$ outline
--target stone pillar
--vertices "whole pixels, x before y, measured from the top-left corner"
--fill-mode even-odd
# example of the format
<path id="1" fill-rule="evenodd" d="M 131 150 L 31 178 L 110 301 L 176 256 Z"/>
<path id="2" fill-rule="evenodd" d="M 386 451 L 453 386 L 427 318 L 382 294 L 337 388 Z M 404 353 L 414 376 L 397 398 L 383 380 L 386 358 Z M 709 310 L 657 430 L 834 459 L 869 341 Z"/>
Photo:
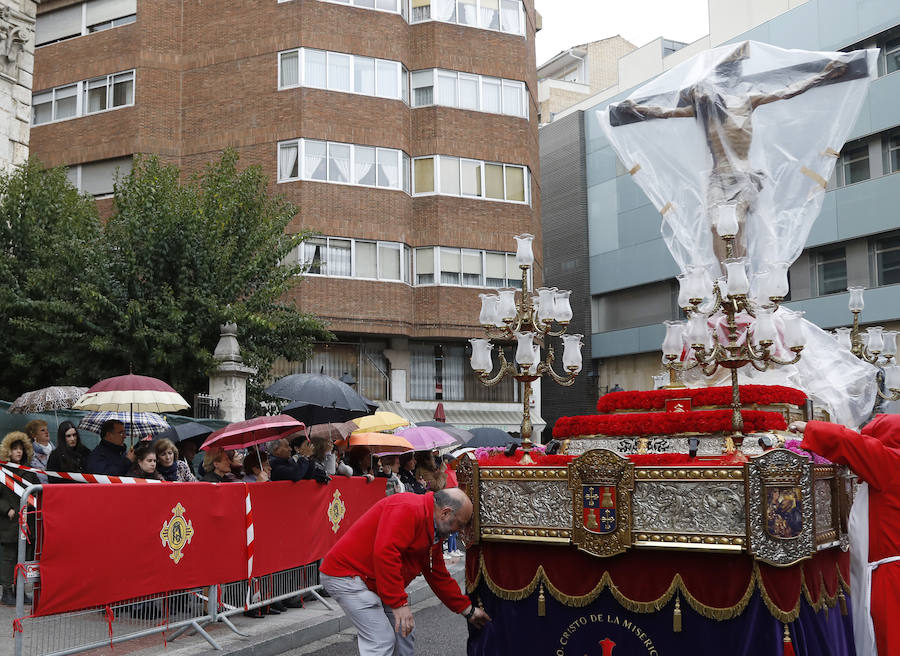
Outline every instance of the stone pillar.
<path id="1" fill-rule="evenodd" d="M 246 395 L 247 378 L 257 373 L 257 369 L 243 364 L 237 339 L 237 327 L 235 323 L 229 323 L 221 326 L 221 336 L 214 352 L 214 358 L 220 362 L 217 368 L 209 377 L 209 395 L 219 399 L 223 419 L 230 423 L 245 420 Z"/>
<path id="2" fill-rule="evenodd" d="M 36 8 L 36 0 L 0 0 L 0 170 L 6 171 L 27 161 L 32 108 L 31 101 L 34 54 L 34 35 Z"/>

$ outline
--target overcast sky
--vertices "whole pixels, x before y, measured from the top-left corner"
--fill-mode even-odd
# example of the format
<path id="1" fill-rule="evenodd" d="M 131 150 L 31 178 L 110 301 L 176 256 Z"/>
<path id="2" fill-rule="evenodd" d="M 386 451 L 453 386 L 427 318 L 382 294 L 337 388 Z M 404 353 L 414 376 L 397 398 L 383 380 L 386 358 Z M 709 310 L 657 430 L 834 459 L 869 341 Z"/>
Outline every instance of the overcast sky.
<path id="1" fill-rule="evenodd" d="M 660 36 L 689 43 L 708 34 L 707 0 L 535 0 L 536 9 L 543 17 L 543 26 L 536 38 L 536 58 L 538 67 L 561 51 L 580 44 L 612 36 L 618 34 L 639 47 Z"/>

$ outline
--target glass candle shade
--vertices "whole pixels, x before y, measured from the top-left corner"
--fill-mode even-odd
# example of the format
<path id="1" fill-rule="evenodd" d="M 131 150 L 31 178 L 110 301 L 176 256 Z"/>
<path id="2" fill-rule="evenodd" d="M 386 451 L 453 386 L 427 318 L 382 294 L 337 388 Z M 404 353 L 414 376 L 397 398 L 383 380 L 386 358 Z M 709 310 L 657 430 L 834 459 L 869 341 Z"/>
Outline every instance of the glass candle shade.
<path id="1" fill-rule="evenodd" d="M 867 333 L 868 337 L 866 346 L 868 351 L 873 354 L 882 352 L 884 347 L 883 328 L 879 326 L 868 327 Z"/>
<path id="2" fill-rule="evenodd" d="M 886 357 L 894 357 L 897 352 L 897 337 L 898 331 L 884 330 L 882 334 L 884 343 L 883 344 L 882 355 Z"/>
<path id="3" fill-rule="evenodd" d="M 717 234 L 721 237 L 732 237 L 737 234 L 739 226 L 737 216 L 737 209 L 735 205 L 724 205 L 718 207 L 715 226 Z"/>
<path id="4" fill-rule="evenodd" d="M 515 356 L 516 362 L 521 366 L 526 369 L 535 363 L 534 345 L 533 340 L 536 333 L 530 332 L 520 332 L 514 333 L 517 340 L 517 348 Z"/>
<path id="5" fill-rule="evenodd" d="M 543 322 L 547 322 L 552 321 L 555 317 L 555 312 L 554 295 L 556 291 L 556 287 L 542 287 L 537 290 L 539 297 L 539 311 L 537 315 L 538 321 Z"/>
<path id="6" fill-rule="evenodd" d="M 836 328 L 834 332 L 835 338 L 840 347 L 849 351 L 852 347 L 851 340 L 851 328 L 846 327 Z"/>
<path id="7" fill-rule="evenodd" d="M 884 384 L 887 389 L 892 390 L 900 390 L 900 365 L 894 364 L 883 367 L 884 373 Z"/>
<path id="8" fill-rule="evenodd" d="M 531 234 L 525 233 L 514 237 L 517 243 L 516 261 L 519 266 L 524 265 L 531 266 L 534 261 L 534 257 L 532 247 L 532 243 L 535 236 Z"/>
<path id="9" fill-rule="evenodd" d="M 800 311 L 784 311 L 781 315 L 783 323 L 783 340 L 785 345 L 790 348 L 805 346 L 806 342 L 805 330 L 802 318 L 805 312 Z"/>
<path id="10" fill-rule="evenodd" d="M 562 335 L 564 349 L 562 358 L 564 367 L 568 371 L 580 372 L 582 368 L 582 356 L 581 352 L 583 335 L 580 334 Z"/>
<path id="11" fill-rule="evenodd" d="M 733 258 L 724 261 L 727 273 L 727 283 L 729 296 L 742 296 L 747 294 L 749 290 L 749 281 L 746 269 L 746 260 L 743 258 Z"/>
<path id="12" fill-rule="evenodd" d="M 754 343 L 767 342 L 772 343 L 777 339 L 777 331 L 774 320 L 772 308 L 760 308 L 757 312 L 756 318 L 752 325 L 752 335 Z"/>
<path id="13" fill-rule="evenodd" d="M 473 338 L 468 340 L 472 347 L 472 354 L 470 360 L 471 366 L 474 371 L 482 371 L 489 372 L 493 369 L 491 354 L 492 346 L 489 340 L 484 338 Z"/>
<path id="14" fill-rule="evenodd" d="M 534 356 L 534 363 L 526 369 L 529 375 L 537 375 L 537 369 L 541 359 L 540 356 L 540 348 L 538 344 L 533 344 L 532 349 Z"/>
<path id="15" fill-rule="evenodd" d="M 864 308 L 864 303 L 863 296 L 864 288 L 860 286 L 848 286 L 849 298 L 848 307 L 851 312 L 861 312 Z"/>
<path id="16" fill-rule="evenodd" d="M 685 309 L 692 307 L 689 301 L 690 296 L 688 285 L 688 277 L 684 274 L 679 274 L 677 278 L 679 286 L 679 290 L 677 303 L 680 308 Z"/>
<path id="17" fill-rule="evenodd" d="M 700 313 L 696 313 L 690 317 L 688 321 L 687 338 L 692 347 L 699 346 L 706 348 L 709 344 L 709 332 L 707 322 L 707 315 Z"/>
<path id="18" fill-rule="evenodd" d="M 788 273 L 789 263 L 785 262 L 776 262 L 770 264 L 768 273 L 763 288 L 763 294 L 766 298 L 773 299 L 782 299 L 786 297 L 789 291 Z"/>
<path id="19" fill-rule="evenodd" d="M 498 290 L 499 300 L 497 312 L 498 325 L 502 326 L 504 321 L 511 321 L 515 320 L 517 313 L 517 307 L 515 297 L 516 290 L 511 288 Z"/>
<path id="20" fill-rule="evenodd" d="M 496 324 L 499 298 L 496 294 L 483 294 L 479 294 L 482 303 L 479 318 L 480 323 L 485 326 L 492 326 Z"/>
<path id="21" fill-rule="evenodd" d="M 687 322 L 681 321 L 668 320 L 664 322 L 666 333 L 662 346 L 663 356 L 673 356 L 677 359 L 682 356 L 684 345 L 684 335 Z"/>
<path id="22" fill-rule="evenodd" d="M 573 314 L 570 303 L 571 290 L 557 290 L 554 295 L 555 320 L 561 323 L 567 323 L 572 320 Z"/>

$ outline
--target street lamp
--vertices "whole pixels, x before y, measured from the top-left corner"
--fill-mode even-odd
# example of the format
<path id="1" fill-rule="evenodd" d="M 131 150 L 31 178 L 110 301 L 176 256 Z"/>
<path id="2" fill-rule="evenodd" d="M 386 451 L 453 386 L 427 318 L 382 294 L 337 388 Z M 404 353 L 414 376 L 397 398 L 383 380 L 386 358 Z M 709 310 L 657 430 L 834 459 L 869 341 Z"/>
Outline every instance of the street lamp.
<path id="1" fill-rule="evenodd" d="M 522 272 L 520 289 L 509 288 L 500 290 L 495 294 L 479 294 L 482 302 L 479 320 L 488 337 L 469 339 L 472 349 L 471 366 L 479 380 L 487 386 L 496 385 L 508 375 L 519 382 L 522 393 L 523 415 L 520 430 L 524 455 L 520 462 L 525 465 L 533 463 L 530 453 L 532 446 L 531 437 L 533 430 L 530 413 L 531 383 L 545 374 L 562 386 L 571 386 L 582 367 L 582 334 L 565 334 L 573 315 L 570 303 L 570 291 L 549 287 L 532 290 L 528 275 L 535 259 L 532 250 L 533 234 L 523 234 L 515 237 L 517 244 L 516 261 Z M 507 361 L 503 346 L 499 348 L 499 369 L 493 374 L 492 338 L 516 343 L 514 362 Z M 542 360 L 540 352 L 548 337 L 560 337 L 563 343 L 562 361 L 565 374 L 559 374 L 551 367 L 556 355 L 552 346 L 546 345 L 546 355 Z"/>

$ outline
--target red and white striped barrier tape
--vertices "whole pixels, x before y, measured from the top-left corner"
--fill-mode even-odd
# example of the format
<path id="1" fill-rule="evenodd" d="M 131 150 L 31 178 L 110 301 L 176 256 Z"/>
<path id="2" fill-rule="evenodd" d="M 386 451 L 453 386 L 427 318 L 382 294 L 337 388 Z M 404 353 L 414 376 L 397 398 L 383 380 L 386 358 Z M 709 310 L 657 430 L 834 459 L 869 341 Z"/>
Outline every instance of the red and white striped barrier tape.
<path id="1" fill-rule="evenodd" d="M 14 492 L 17 496 L 21 497 L 24 493 L 24 488 L 16 482 L 16 478 L 20 482 L 24 483 L 23 479 L 10 472 L 0 468 L 0 482 Z M 29 495 L 28 504 L 36 508 L 36 502 L 33 495 Z"/>
<path id="2" fill-rule="evenodd" d="M 4 461 L 0 461 L 0 465 L 19 469 L 40 474 L 44 474 L 51 477 L 86 483 L 113 484 L 149 484 L 166 482 L 156 479 L 149 479 L 134 477 L 128 477 L 98 474 L 81 473 L 59 472 L 47 470 L 43 470 Z"/>

